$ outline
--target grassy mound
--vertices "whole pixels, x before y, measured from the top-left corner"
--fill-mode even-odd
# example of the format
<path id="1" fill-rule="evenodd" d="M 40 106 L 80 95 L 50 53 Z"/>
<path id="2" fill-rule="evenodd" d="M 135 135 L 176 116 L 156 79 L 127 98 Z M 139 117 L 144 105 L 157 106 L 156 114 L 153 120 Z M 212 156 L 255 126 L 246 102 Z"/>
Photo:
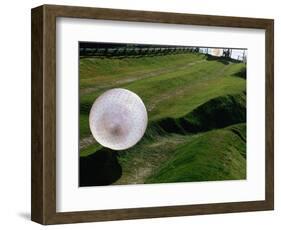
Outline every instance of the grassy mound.
<path id="1" fill-rule="evenodd" d="M 152 124 L 165 132 L 172 133 L 177 133 L 182 134 L 190 132 L 199 132 L 206 131 L 218 128 L 222 128 L 234 124 L 244 122 L 246 121 L 246 96 L 243 92 L 242 94 L 228 95 L 217 97 L 208 101 L 195 109 L 189 113 L 185 116 L 178 118 L 164 118 L 159 121 Z"/>
<path id="2" fill-rule="evenodd" d="M 189 182 L 219 180 L 225 180 L 246 179 L 246 147 L 245 143 L 246 131 L 246 126 L 244 123 L 225 128 L 207 132 L 195 139 L 177 149 L 173 158 L 166 162 L 153 174 L 146 179 L 145 183 Z"/>

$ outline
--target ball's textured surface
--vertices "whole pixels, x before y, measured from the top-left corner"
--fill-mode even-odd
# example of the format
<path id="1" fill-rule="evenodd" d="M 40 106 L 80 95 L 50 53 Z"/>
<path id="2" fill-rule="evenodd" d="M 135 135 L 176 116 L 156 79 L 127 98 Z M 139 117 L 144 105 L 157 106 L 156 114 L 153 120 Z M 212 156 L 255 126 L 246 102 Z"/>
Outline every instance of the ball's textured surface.
<path id="1" fill-rule="evenodd" d="M 140 97 L 134 93 L 128 90 L 119 88 L 115 88 L 105 92 L 97 98 L 93 104 L 90 112 L 89 121 L 91 131 L 96 141 L 105 147 L 115 150 L 122 150 L 130 148 L 138 142 L 143 136 L 147 126 L 148 117 L 145 106 Z"/>

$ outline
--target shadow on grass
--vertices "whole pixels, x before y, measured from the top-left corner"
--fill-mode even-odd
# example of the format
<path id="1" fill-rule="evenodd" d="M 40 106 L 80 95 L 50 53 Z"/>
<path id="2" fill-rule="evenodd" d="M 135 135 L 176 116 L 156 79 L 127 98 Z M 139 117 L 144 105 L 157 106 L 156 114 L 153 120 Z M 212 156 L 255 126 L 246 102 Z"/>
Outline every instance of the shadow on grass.
<path id="1" fill-rule="evenodd" d="M 86 186 L 99 186 L 112 184 L 120 178 L 122 174 L 122 169 L 117 159 L 118 154 L 117 151 L 105 148 L 102 149 L 86 157 L 80 157 L 79 164 L 79 186 L 83 187 Z"/>
<path id="2" fill-rule="evenodd" d="M 241 70 L 234 74 L 234 76 L 239 77 L 245 79 L 246 79 L 246 74 L 247 76 L 246 71 L 246 67 L 243 67 Z"/>
<path id="3" fill-rule="evenodd" d="M 223 64 L 227 65 L 231 63 L 241 63 L 241 61 L 235 59 L 223 57 L 221 55 L 220 57 L 214 56 L 207 54 L 206 55 L 207 59 L 205 60 L 212 61 L 217 61 L 222 63 Z"/>
<path id="4" fill-rule="evenodd" d="M 214 129 L 221 128 L 238 123 L 242 123 L 246 121 L 246 95 L 244 91 L 243 93 L 231 95 L 222 96 L 214 98 L 201 105 L 186 115 L 182 117 L 178 118 L 164 118 L 151 124 L 156 129 L 160 129 L 160 131 L 168 133 L 175 133 L 184 135 L 190 133 L 195 133 L 208 131 Z"/>

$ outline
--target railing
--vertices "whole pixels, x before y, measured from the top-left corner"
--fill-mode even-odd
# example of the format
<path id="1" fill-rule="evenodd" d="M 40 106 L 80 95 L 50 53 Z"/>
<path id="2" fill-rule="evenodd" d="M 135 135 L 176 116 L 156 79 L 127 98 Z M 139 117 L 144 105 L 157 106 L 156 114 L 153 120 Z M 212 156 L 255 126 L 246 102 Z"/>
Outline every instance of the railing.
<path id="1" fill-rule="evenodd" d="M 151 55 L 152 56 L 158 55 L 173 54 L 187 53 L 188 52 L 193 53 L 197 53 L 199 52 L 199 48 L 189 47 L 140 47 L 122 47 L 120 48 L 80 48 L 80 56 L 89 56 L 110 57 L 131 56 L 143 56 L 141 55 L 147 56 Z"/>

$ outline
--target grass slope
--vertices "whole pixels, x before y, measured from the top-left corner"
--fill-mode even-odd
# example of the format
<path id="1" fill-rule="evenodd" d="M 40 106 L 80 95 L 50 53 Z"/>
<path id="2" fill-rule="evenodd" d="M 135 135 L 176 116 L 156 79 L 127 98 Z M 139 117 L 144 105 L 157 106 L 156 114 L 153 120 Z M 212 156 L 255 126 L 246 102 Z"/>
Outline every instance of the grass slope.
<path id="1" fill-rule="evenodd" d="M 196 181 L 229 180 L 240 179 L 246 179 L 246 150 L 245 139 L 240 137 L 245 137 L 246 133 L 246 124 L 240 124 L 228 128 L 210 131 L 200 136 L 176 149 L 174 157 L 166 162 L 152 175 L 145 180 L 145 183 L 189 182 Z"/>
<path id="2" fill-rule="evenodd" d="M 230 179 L 242 179 L 246 177 L 246 97 L 245 93 L 246 87 L 246 77 L 245 64 L 207 57 L 201 54 L 186 53 L 160 56 L 116 59 L 118 58 L 86 58 L 80 59 L 80 158 L 88 156 L 92 159 L 98 159 L 99 155 L 94 157 L 95 153 L 106 152 L 101 145 L 95 142 L 91 135 L 88 122 L 88 116 L 92 104 L 99 95 L 108 89 L 115 87 L 120 87 L 128 89 L 136 93 L 143 99 L 148 111 L 149 121 L 148 128 L 144 137 L 137 145 L 127 150 L 115 152 L 122 170 L 122 175 L 114 184 L 150 183 Z M 170 121 L 172 128 L 166 128 Z"/>
<path id="3" fill-rule="evenodd" d="M 182 117 L 178 118 L 170 118 L 170 117 L 162 119 L 151 125 L 165 132 L 171 132 L 183 134 L 187 133 L 200 132 L 223 127 L 234 124 L 244 122 L 246 121 L 246 97 L 245 93 L 239 93 L 241 94 L 227 95 L 214 98 L 203 104 L 199 106 L 195 109 L 186 115 Z"/>
<path id="4" fill-rule="evenodd" d="M 81 91 L 80 102 L 80 138 L 91 136 L 88 121 L 88 117 L 91 106 L 93 102 L 102 92 L 113 87 L 120 87 L 128 89 L 138 94 L 143 100 L 147 107 L 149 120 L 152 121 L 167 117 L 181 117 L 211 99 L 222 95 L 238 93 L 245 89 L 245 80 L 237 77 L 231 77 L 245 66 L 243 63 L 225 63 L 215 60 L 208 61 L 205 55 L 199 54 L 179 54 L 177 55 L 172 55 L 138 58 L 110 59 L 94 59 L 88 58 L 80 60 L 80 87 Z"/>
<path id="5" fill-rule="evenodd" d="M 124 172 L 120 180 L 115 183 L 119 184 L 140 183 L 160 183 L 166 181 L 166 175 L 169 179 L 169 173 L 180 176 L 181 168 L 190 167 L 184 159 L 193 159 L 195 153 L 199 152 L 204 159 L 208 161 L 208 167 L 202 166 L 203 161 L 199 157 L 193 164 L 198 168 L 192 167 L 196 172 L 196 176 L 185 171 L 181 173 L 187 173 L 191 178 L 183 177 L 182 181 L 200 181 L 206 172 L 208 175 L 204 180 L 235 179 L 242 179 L 245 175 L 246 154 L 245 150 L 246 142 L 246 123 L 230 126 L 229 125 L 242 122 L 246 122 L 246 108 L 245 93 L 229 95 L 218 97 L 210 100 L 185 116 L 181 118 L 174 118 L 164 119 L 151 125 L 146 132 L 146 135 L 138 145 L 125 151 L 119 151 L 119 161 Z M 227 152 L 236 148 L 240 147 L 239 156 L 232 150 L 233 156 Z M 182 165 L 171 163 L 178 158 Z M 181 181 L 179 177 L 175 177 L 175 181 L 167 181 L 170 182 Z M 215 130 L 210 132 L 201 132 L 207 130 Z M 161 170 L 155 174 L 155 171 L 159 171 L 159 165 Z M 229 170 L 227 175 L 225 168 Z M 159 177 L 158 173 L 162 175 L 164 177 Z M 218 129 L 223 127 L 227 127 L 224 129 Z M 232 145 L 237 142 L 237 146 Z M 225 154 L 229 157 L 225 159 Z M 222 158 L 218 162 L 217 158 Z M 222 164 L 222 168 L 217 166 Z M 187 120 L 191 123 L 186 124 Z M 196 120 L 190 118 L 196 117 Z M 182 119 L 185 119 L 183 124 Z M 241 156 L 245 157 L 242 160 Z"/>

